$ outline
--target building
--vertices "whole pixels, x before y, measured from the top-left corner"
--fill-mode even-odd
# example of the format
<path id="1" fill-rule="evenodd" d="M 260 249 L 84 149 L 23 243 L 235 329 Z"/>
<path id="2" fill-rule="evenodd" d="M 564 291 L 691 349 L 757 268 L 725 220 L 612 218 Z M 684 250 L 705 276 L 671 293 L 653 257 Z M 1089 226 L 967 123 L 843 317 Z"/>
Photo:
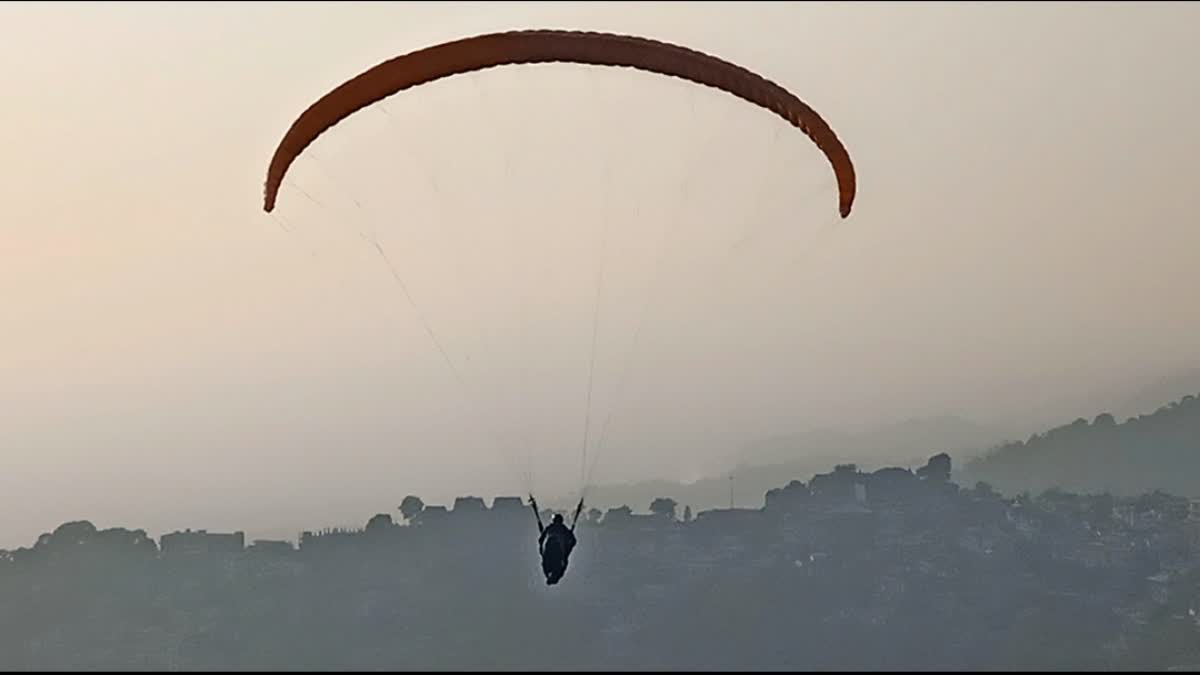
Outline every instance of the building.
<path id="1" fill-rule="evenodd" d="M 164 535 L 160 539 L 160 549 L 164 556 L 198 554 L 216 554 L 239 553 L 245 549 L 245 537 L 244 532 L 239 531 L 232 533 L 209 533 L 205 530 L 193 531 L 189 529 L 182 532 L 176 532 Z"/>
<path id="2" fill-rule="evenodd" d="M 431 525 L 445 522 L 450 513 L 446 506 L 434 505 L 436 506 L 426 506 L 414 519 L 418 525 Z"/>
<path id="3" fill-rule="evenodd" d="M 295 551 L 293 544 L 285 540 L 269 540 L 259 539 L 254 541 L 248 550 L 259 553 L 280 554 L 289 554 Z"/>
<path id="4" fill-rule="evenodd" d="M 460 515 L 470 513 L 474 514 L 486 512 L 487 507 L 482 498 L 471 496 L 457 497 L 454 502 L 453 508 L 453 512 Z"/>
<path id="5" fill-rule="evenodd" d="M 1188 519 L 1194 521 L 1200 521 L 1200 499 L 1190 499 L 1188 506 Z"/>

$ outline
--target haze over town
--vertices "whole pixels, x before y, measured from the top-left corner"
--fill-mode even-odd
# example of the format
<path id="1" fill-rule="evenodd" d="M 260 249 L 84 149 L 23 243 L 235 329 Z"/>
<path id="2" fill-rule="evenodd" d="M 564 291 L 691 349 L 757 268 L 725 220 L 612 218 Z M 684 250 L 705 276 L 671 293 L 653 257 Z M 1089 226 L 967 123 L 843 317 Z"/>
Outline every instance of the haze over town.
<path id="1" fill-rule="evenodd" d="M 924 419 L 963 447 L 896 448 L 897 463 L 945 451 L 958 457 L 1084 416 L 1140 414 L 1191 392 L 1200 361 L 1195 170 L 1199 6 L 1191 4 L 560 3 L 309 3 L 101 4 L 7 3 L 0 7 L 0 74 L 7 97 L 0 115 L 0 290 L 0 492 L 0 547 L 24 546 L 63 522 L 79 519 L 162 532 L 189 527 L 292 539 L 304 528 L 356 524 L 416 491 L 432 503 L 465 494 L 520 495 L 529 487 L 510 468 L 535 465 L 538 488 L 571 502 L 577 495 L 582 441 L 597 462 L 593 484 L 720 477 L 774 438 L 821 431 L 867 434 Z M 860 192 L 851 218 L 837 221 L 829 167 L 808 140 L 778 120 L 719 92 L 647 75 L 553 66 L 480 72 L 403 94 L 323 140 L 283 193 L 278 219 L 261 212 L 262 177 L 272 149 L 295 116 L 321 94 L 364 68 L 406 51 L 478 32 L 545 26 L 644 34 L 721 55 L 790 88 L 828 119 L 854 157 Z M 468 382 L 460 388 L 366 235 L 377 235 Z M 593 320 L 598 313 L 594 381 L 589 387 Z M 762 490 L 747 490 L 745 506 L 761 506 Z M 600 310 L 594 314 L 598 270 L 604 270 Z M 611 414 L 602 448 L 596 434 Z"/>

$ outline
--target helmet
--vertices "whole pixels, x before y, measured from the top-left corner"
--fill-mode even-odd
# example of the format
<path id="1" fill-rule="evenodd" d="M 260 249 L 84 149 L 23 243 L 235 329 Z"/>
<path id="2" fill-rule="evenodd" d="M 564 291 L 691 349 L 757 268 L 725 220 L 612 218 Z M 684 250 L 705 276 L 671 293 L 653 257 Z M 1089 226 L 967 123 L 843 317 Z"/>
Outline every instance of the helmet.
<path id="1" fill-rule="evenodd" d="M 562 524 L 564 520 L 562 514 L 555 514 L 553 517 L 553 521 L 551 521 L 555 524 Z"/>

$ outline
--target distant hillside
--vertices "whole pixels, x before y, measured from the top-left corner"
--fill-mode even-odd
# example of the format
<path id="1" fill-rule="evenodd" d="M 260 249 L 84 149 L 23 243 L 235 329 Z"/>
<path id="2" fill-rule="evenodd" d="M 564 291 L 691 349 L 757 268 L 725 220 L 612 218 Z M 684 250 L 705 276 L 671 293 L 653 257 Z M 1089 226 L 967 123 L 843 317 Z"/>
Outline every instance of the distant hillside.
<path id="1" fill-rule="evenodd" d="M 746 448 L 744 463 L 750 465 L 782 465 L 815 457 L 836 458 L 836 462 L 891 463 L 913 461 L 923 463 L 927 457 L 938 452 L 946 452 L 956 457 L 970 455 L 974 449 L 980 451 L 1014 437 L 1004 430 L 981 425 L 959 417 L 942 416 L 908 420 L 859 433 L 819 431 L 774 437 L 753 443 Z M 831 466 L 826 461 L 822 466 Z"/>
<path id="2" fill-rule="evenodd" d="M 732 486 L 728 474 L 709 477 L 689 484 L 660 480 L 647 481 L 623 485 L 602 485 L 589 490 L 588 503 L 599 508 L 627 505 L 637 511 L 644 511 L 655 497 L 669 497 L 696 510 L 729 506 L 731 486 L 735 506 L 752 508 L 762 506 L 765 493 L 795 480 L 808 481 L 813 475 L 826 472 L 836 464 L 853 463 L 867 471 L 888 466 L 922 466 L 933 453 L 946 452 L 956 461 L 963 461 L 1011 437 L 1001 431 L 955 417 L 937 417 L 911 420 L 863 432 L 817 431 L 771 437 L 748 445 L 738 466 L 732 470 Z"/>
<path id="3" fill-rule="evenodd" d="M 1058 486 L 1070 491 L 1087 492 L 1106 491 L 1126 495 L 1160 489 L 1179 495 L 1200 496 L 1200 398 L 1189 395 L 1150 414 L 1136 416 L 1120 424 L 1110 413 L 1101 414 L 1091 422 L 1081 418 L 1024 441 L 1001 445 L 966 465 L 957 480 L 964 485 L 983 480 L 1006 493 L 1029 490 L 1035 492 Z"/>
<path id="4" fill-rule="evenodd" d="M 1063 421 L 1081 417 L 1090 418 L 1102 411 L 1110 413 L 1119 421 L 1152 411 L 1166 403 L 1200 391 L 1200 368 L 1174 367 L 1169 372 L 1136 370 L 1129 373 L 1115 373 L 1108 376 L 1092 378 L 1084 391 L 1065 392 L 1059 396 L 1040 400 L 1036 408 L 1028 410 L 1012 419 L 1009 426 L 1025 430 L 1005 440 L 1022 438 L 1058 425 Z"/>
<path id="5" fill-rule="evenodd" d="M 1200 369 L 1193 369 L 1172 375 L 1155 379 L 1143 385 L 1122 400 L 1109 407 L 1103 407 L 1099 409 L 1107 409 L 1115 416 L 1120 419 L 1131 417 L 1155 409 L 1168 401 L 1175 401 L 1200 391 Z"/>

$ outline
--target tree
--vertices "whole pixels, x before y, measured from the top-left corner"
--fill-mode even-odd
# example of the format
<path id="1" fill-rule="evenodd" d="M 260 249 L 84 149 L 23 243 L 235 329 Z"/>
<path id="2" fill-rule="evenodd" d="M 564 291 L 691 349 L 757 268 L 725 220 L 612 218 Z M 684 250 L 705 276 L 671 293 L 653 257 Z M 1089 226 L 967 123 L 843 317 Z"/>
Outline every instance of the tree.
<path id="1" fill-rule="evenodd" d="M 420 498 L 413 495 L 409 495 L 404 498 L 399 508 L 401 514 L 407 521 L 411 521 L 424 510 L 424 503 Z"/>
<path id="2" fill-rule="evenodd" d="M 112 528 L 95 532 L 93 540 L 108 552 L 147 557 L 154 557 L 158 552 L 157 543 L 143 530 L 130 530 L 123 528 Z"/>
<path id="3" fill-rule="evenodd" d="M 674 520 L 677 508 L 677 503 L 674 499 L 668 498 L 657 498 L 652 501 L 649 508 L 651 513 L 658 516 Z"/>
<path id="4" fill-rule="evenodd" d="M 1002 497 L 989 483 L 982 481 L 978 481 L 975 486 L 974 493 L 977 498 L 984 499 L 996 499 Z"/>
<path id="5" fill-rule="evenodd" d="M 368 522 L 366 526 L 365 531 L 369 533 L 373 533 L 386 530 L 394 525 L 392 518 L 389 514 L 380 513 L 372 517 Z"/>
<path id="6" fill-rule="evenodd" d="M 96 536 L 97 530 L 90 521 L 70 521 L 59 526 L 45 543 L 62 551 L 88 542 Z M 38 544 L 42 543 L 40 538 Z"/>
<path id="7" fill-rule="evenodd" d="M 604 521 L 606 525 L 628 520 L 632 514 L 632 509 L 627 505 L 621 505 L 623 506 L 608 509 L 604 516 Z"/>
<path id="8" fill-rule="evenodd" d="M 917 473 L 921 478 L 935 482 L 949 482 L 952 471 L 951 459 L 947 453 L 939 453 L 929 459 L 926 465 L 918 470 Z"/>

